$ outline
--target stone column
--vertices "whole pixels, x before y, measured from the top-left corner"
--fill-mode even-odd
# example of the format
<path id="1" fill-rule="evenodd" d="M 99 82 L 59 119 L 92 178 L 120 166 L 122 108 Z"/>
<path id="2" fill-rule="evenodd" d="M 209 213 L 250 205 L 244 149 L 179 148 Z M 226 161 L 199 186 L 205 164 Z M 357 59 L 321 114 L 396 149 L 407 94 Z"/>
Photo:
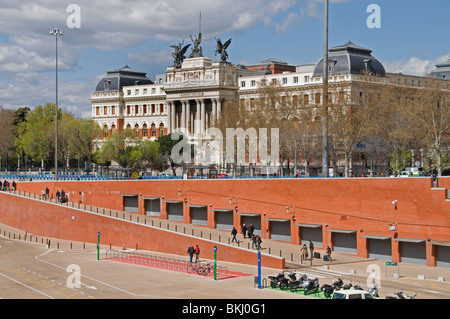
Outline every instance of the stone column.
<path id="1" fill-rule="evenodd" d="M 217 108 L 218 100 L 217 98 L 212 100 L 212 120 L 211 118 L 212 124 L 217 120 Z"/>
<path id="2" fill-rule="evenodd" d="M 175 124 L 175 102 L 173 101 L 171 102 L 170 103 L 170 118 L 171 126 L 170 124 L 171 129 L 169 133 L 173 132 L 176 129 Z"/>
<path id="3" fill-rule="evenodd" d="M 205 106 L 205 102 L 202 98 L 201 103 L 201 134 L 203 134 L 205 130 L 206 126 L 206 117 Z"/>
<path id="4" fill-rule="evenodd" d="M 201 128 L 200 127 L 199 123 L 200 119 L 201 108 L 201 104 L 200 100 L 196 100 L 196 108 L 195 121 L 195 125 L 194 130 L 196 135 L 197 134 L 199 133 Z"/>
<path id="5" fill-rule="evenodd" d="M 186 103 L 186 129 L 187 133 L 191 133 L 191 128 L 190 123 L 191 125 L 190 118 L 190 103 L 189 101 L 185 101 Z"/>
<path id="6" fill-rule="evenodd" d="M 186 128 L 186 101 L 181 101 L 182 105 L 181 122 L 181 128 L 184 129 Z"/>
<path id="7" fill-rule="evenodd" d="M 222 99 L 219 98 L 217 101 L 217 119 L 219 119 L 222 111 Z"/>

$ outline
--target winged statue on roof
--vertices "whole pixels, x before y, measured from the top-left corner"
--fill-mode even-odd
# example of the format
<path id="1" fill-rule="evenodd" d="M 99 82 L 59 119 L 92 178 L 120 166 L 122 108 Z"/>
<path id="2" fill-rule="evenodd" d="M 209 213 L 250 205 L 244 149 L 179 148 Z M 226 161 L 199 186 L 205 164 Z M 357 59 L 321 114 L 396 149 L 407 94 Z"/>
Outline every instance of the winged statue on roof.
<path id="1" fill-rule="evenodd" d="M 227 50 L 229 46 L 231 43 L 231 39 L 230 39 L 223 44 L 220 38 L 216 38 L 217 46 L 216 45 L 215 55 L 220 54 L 221 58 L 221 62 L 227 62 L 228 56 Z"/>
<path id="2" fill-rule="evenodd" d="M 184 40 L 183 42 L 178 44 L 179 45 L 171 45 L 171 46 L 174 50 L 174 52 L 172 52 L 172 56 L 174 59 L 174 65 L 176 68 L 180 68 L 185 58 L 185 54 L 187 50 L 190 46 L 191 44 L 184 46 Z"/>

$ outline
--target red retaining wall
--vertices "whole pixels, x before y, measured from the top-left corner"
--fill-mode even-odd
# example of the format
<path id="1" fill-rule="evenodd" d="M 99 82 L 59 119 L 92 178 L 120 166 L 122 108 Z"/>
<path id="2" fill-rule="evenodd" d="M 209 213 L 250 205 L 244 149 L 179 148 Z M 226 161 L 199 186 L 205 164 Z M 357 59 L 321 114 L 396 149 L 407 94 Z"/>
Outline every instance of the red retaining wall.
<path id="1" fill-rule="evenodd" d="M 234 209 L 233 221 L 236 228 L 240 231 L 241 217 L 235 213 L 261 213 L 261 224 L 262 238 L 271 238 L 269 218 L 291 219 L 291 242 L 298 245 L 301 240 L 300 228 L 294 224 L 305 223 L 322 225 L 323 233 L 323 247 L 333 246 L 331 229 L 357 230 L 357 256 L 368 257 L 368 244 L 365 235 L 373 235 L 394 237 L 394 233 L 389 230 L 389 224 L 395 224 L 397 228 L 395 234 L 398 237 L 450 242 L 450 201 L 446 199 L 447 189 L 432 189 L 431 178 L 350 178 L 348 179 L 268 179 L 218 180 L 182 180 L 63 182 L 18 182 L 18 190 L 40 194 L 41 189 L 49 186 L 51 194 L 62 187 L 69 195 L 70 201 L 117 210 L 124 210 L 124 200 L 121 194 L 134 194 L 139 196 L 139 214 L 145 214 L 144 197 L 161 197 L 161 218 L 167 218 L 165 200 L 183 201 L 187 204 L 208 205 L 208 227 L 216 228 L 213 208 Z M 400 261 L 399 243 L 393 240 L 392 261 Z M 427 264 L 431 266 L 435 264 L 432 245 L 427 245 Z M 439 178 L 439 187 L 450 187 L 450 178 Z M 190 223 L 189 209 L 184 205 L 184 222 Z"/>
<path id="2" fill-rule="evenodd" d="M 130 248 L 134 248 L 138 244 L 139 249 L 181 255 L 186 255 L 188 245 L 200 245 L 202 258 L 214 259 L 213 249 L 216 244 L 218 248 L 217 255 L 218 260 L 254 265 L 257 266 L 257 256 L 256 252 L 230 246 L 153 227 L 84 211 L 69 207 L 23 197 L 8 193 L 0 192 L 0 223 L 8 225 L 37 235 L 68 240 L 93 243 L 97 243 L 97 232 L 100 231 L 101 244 L 109 244 L 120 247 L 124 244 Z M 283 269 L 285 265 L 284 258 L 262 254 L 262 266 Z"/>

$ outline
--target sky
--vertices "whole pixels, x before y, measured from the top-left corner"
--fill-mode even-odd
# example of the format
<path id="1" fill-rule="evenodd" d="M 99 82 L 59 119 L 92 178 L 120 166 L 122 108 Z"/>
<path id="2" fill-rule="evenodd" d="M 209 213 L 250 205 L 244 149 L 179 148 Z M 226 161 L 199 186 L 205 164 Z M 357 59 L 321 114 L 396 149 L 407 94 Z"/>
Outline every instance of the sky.
<path id="1" fill-rule="evenodd" d="M 198 36 L 200 11 L 203 55 L 217 61 L 221 58 L 214 55 L 217 37 L 224 42 L 231 38 L 232 42 L 228 50 L 229 63 L 251 65 L 268 58 L 280 59 L 292 65 L 316 63 L 323 54 L 324 0 L 248 0 L 244 1 L 226 0 L 143 0 L 128 1 L 118 0 L 99 1 L 85 0 L 2 0 L 0 6 L 0 106 L 14 110 L 23 106 L 33 107 L 55 102 L 55 36 L 49 35 L 49 30 L 57 27 L 65 33 L 58 39 L 58 94 L 60 107 L 80 118 L 90 119 L 91 113 L 90 98 L 97 84 L 108 70 L 129 66 L 143 72 L 152 80 L 173 64 L 171 44 L 191 43 L 191 36 Z M 373 50 L 372 55 L 381 61 L 387 71 L 415 75 L 424 75 L 432 71 L 436 64 L 450 59 L 450 0 L 329 0 L 329 48 L 349 42 Z M 374 11 L 370 5 L 377 5 Z"/>

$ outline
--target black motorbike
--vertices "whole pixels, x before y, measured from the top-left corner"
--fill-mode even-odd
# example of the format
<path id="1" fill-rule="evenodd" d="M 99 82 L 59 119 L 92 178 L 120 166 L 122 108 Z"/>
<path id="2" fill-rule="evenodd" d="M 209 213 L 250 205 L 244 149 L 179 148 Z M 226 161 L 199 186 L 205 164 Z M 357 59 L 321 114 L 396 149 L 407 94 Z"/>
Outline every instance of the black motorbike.
<path id="1" fill-rule="evenodd" d="M 270 284 L 271 288 L 275 288 L 279 287 L 280 289 L 285 290 L 287 289 L 289 285 L 289 281 L 285 276 L 283 272 L 282 272 L 275 276 L 273 276 L 269 275 L 268 277 L 270 281 Z"/>
<path id="2" fill-rule="evenodd" d="M 328 284 L 323 284 L 321 288 L 324 293 L 324 295 L 326 298 L 330 298 L 335 290 L 338 290 L 342 288 L 343 284 L 343 283 L 342 279 L 338 278 L 337 280 L 330 285 Z"/>

